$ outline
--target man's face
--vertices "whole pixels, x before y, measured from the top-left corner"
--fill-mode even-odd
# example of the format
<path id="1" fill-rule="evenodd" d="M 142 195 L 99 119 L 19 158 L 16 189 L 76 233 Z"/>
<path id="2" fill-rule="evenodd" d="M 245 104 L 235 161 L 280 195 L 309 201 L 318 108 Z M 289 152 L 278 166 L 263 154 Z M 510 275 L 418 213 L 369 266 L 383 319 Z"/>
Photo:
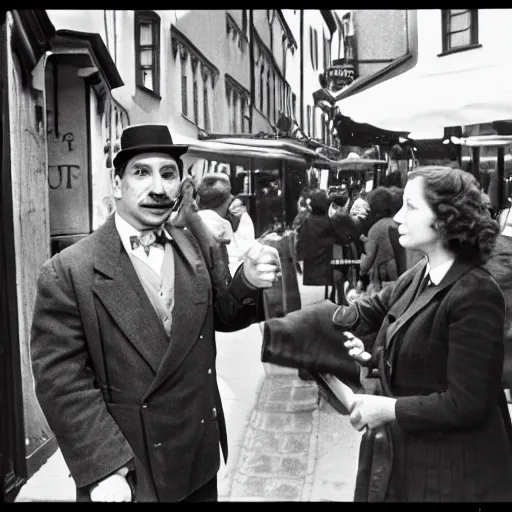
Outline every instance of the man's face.
<path id="1" fill-rule="evenodd" d="M 174 158 L 164 153 L 143 153 L 132 157 L 128 162 L 123 177 L 116 176 L 114 182 L 114 196 L 116 200 L 116 209 L 123 219 L 140 231 L 151 230 L 159 227 L 168 219 L 178 194 L 180 186 L 180 176 L 178 164 Z"/>

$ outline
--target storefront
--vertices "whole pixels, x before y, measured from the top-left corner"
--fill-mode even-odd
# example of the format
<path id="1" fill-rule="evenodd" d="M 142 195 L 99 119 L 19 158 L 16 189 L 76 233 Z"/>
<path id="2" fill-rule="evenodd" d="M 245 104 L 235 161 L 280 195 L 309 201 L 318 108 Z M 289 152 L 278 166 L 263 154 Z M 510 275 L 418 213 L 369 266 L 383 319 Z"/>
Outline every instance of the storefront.
<path id="1" fill-rule="evenodd" d="M 310 186 L 315 172 L 311 166 L 318 157 L 318 153 L 291 139 L 262 139 L 234 137 L 201 140 L 179 140 L 190 145 L 189 151 L 183 156 L 185 167 L 198 183 L 206 172 L 224 172 L 230 176 L 233 195 L 238 195 L 242 198 L 255 225 L 256 236 L 261 236 L 264 232 L 283 229 L 291 225 L 298 210 L 298 200 L 302 191 Z"/>

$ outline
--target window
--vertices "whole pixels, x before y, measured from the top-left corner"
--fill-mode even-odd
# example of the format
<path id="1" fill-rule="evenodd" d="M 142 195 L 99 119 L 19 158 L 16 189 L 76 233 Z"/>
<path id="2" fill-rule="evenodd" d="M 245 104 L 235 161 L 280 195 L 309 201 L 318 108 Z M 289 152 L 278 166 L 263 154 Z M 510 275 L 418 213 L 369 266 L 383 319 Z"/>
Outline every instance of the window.
<path id="1" fill-rule="evenodd" d="M 160 87 L 159 81 L 160 70 L 159 66 L 160 46 L 160 18 L 156 13 L 149 11 L 135 11 L 135 32 L 136 84 L 159 95 Z"/>
<path id="2" fill-rule="evenodd" d="M 208 82 L 208 77 L 207 75 L 203 75 L 203 104 L 204 126 L 204 130 L 209 132 L 210 128 L 209 110 L 208 91 L 209 93 L 208 88 L 207 80 Z"/>
<path id="3" fill-rule="evenodd" d="M 478 9 L 449 9 L 447 10 L 442 10 L 442 23 L 443 45 L 443 53 L 456 48 L 461 48 L 478 44 Z"/>
<path id="4" fill-rule="evenodd" d="M 197 61 L 193 61 L 192 65 L 193 81 L 193 109 L 194 121 L 196 125 L 199 125 L 199 105 L 198 90 L 197 67 Z"/>
<path id="5" fill-rule="evenodd" d="M 187 56 L 183 57 L 185 58 L 181 58 L 181 87 L 182 109 L 182 114 L 187 117 L 188 113 L 188 106 L 187 83 Z"/>
<path id="6" fill-rule="evenodd" d="M 241 129 L 241 133 L 245 133 L 245 118 L 246 102 L 245 98 L 242 96 L 240 100 L 240 116 L 241 122 L 240 120 Z"/>
<path id="7" fill-rule="evenodd" d="M 309 105 L 307 105 L 307 128 L 308 136 L 311 136 L 311 106 Z"/>
<path id="8" fill-rule="evenodd" d="M 232 117 L 232 133 L 237 133 L 237 106 L 238 108 L 237 99 L 237 94 L 233 91 L 233 96 L 231 113 Z"/>
<path id="9" fill-rule="evenodd" d="M 322 68 L 325 70 L 330 67 L 331 60 L 331 56 L 330 54 L 331 52 L 330 41 L 329 39 L 325 37 L 325 33 L 324 32 L 323 39 L 324 46 L 323 51 L 323 63 L 324 67 Z"/>
<path id="10" fill-rule="evenodd" d="M 295 120 L 296 116 L 296 94 L 294 93 L 292 93 L 292 116 Z"/>
<path id="11" fill-rule="evenodd" d="M 247 10 L 242 10 L 242 30 L 244 34 L 247 34 L 248 24 L 248 17 Z"/>
<path id="12" fill-rule="evenodd" d="M 316 30 L 311 27 L 310 28 L 310 53 L 312 66 L 314 70 L 318 70 L 318 34 Z"/>
<path id="13" fill-rule="evenodd" d="M 312 110 L 312 137 L 315 138 L 316 138 L 316 108 L 315 106 Z"/>
<path id="14" fill-rule="evenodd" d="M 276 100 L 276 76 L 273 72 L 272 89 L 273 111 L 273 113 L 274 123 L 277 119 L 277 109 L 278 103 Z"/>
<path id="15" fill-rule="evenodd" d="M 260 69 L 260 85 L 259 89 L 260 93 L 260 112 L 264 113 L 263 112 L 264 96 L 264 90 L 263 86 L 264 78 L 264 69 L 263 64 Z"/>
<path id="16" fill-rule="evenodd" d="M 271 120 L 270 119 L 271 105 L 270 86 L 270 69 L 267 73 L 266 93 L 267 103 L 267 109 L 266 111 L 267 115 L 267 119 Z"/>

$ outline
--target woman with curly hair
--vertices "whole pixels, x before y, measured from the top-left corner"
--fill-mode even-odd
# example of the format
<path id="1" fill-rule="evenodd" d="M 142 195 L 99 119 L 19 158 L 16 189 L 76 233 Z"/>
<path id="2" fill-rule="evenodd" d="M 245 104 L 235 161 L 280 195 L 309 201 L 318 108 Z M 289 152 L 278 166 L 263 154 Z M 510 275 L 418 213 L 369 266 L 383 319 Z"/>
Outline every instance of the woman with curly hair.
<path id="1" fill-rule="evenodd" d="M 421 251 L 426 256 L 390 286 L 349 306 L 336 306 L 325 302 L 264 324 L 262 360 L 287 366 L 306 367 L 310 372 L 329 373 L 352 383 L 359 372 L 349 365 L 349 359 L 369 373 L 361 381 L 366 392 L 355 395 L 349 411 L 351 424 L 362 433 L 355 501 L 512 501 L 512 426 L 501 382 L 504 357 L 505 300 L 499 287 L 483 265 L 491 254 L 498 234 L 498 226 L 483 203 L 477 182 L 472 175 L 459 169 L 425 165 L 411 172 L 404 190 L 403 205 L 395 218 L 399 225 L 400 243 L 403 247 Z M 376 331 L 375 341 L 364 344 L 359 338 Z"/>

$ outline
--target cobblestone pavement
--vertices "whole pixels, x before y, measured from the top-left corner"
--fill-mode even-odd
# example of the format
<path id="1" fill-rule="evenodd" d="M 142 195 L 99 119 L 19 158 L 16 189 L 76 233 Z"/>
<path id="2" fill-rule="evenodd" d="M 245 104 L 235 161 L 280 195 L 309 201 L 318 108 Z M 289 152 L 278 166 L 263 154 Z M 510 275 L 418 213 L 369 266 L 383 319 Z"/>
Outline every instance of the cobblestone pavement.
<path id="1" fill-rule="evenodd" d="M 244 442 L 232 480 L 227 501 L 309 501 L 312 488 L 315 466 L 316 441 L 318 436 L 319 413 L 318 408 L 318 388 L 314 383 L 302 381 L 294 371 L 287 374 L 269 375 L 264 381 L 255 407 L 251 415 Z"/>

